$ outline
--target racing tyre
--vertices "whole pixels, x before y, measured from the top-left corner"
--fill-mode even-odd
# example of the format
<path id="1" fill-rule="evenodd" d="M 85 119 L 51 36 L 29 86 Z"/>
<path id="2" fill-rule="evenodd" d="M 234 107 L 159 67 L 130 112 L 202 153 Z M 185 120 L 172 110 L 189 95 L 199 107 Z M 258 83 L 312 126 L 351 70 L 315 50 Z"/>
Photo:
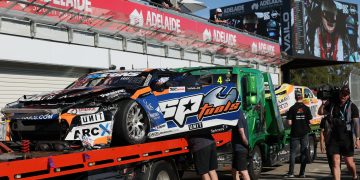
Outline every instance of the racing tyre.
<path id="1" fill-rule="evenodd" d="M 257 146 L 255 146 L 255 147 L 251 153 L 251 157 L 249 161 L 249 164 L 248 169 L 249 175 L 252 180 L 257 180 L 260 176 L 262 169 L 262 156 L 260 148 Z"/>
<path id="2" fill-rule="evenodd" d="M 317 153 L 317 146 L 316 146 L 317 144 L 315 140 L 315 137 L 313 136 L 309 136 L 309 157 L 310 155 L 309 159 L 309 163 L 311 163 L 316 159 Z"/>
<path id="3" fill-rule="evenodd" d="M 112 137 L 112 146 L 127 144 L 140 144 L 146 142 L 146 135 L 148 131 L 148 120 L 146 114 L 140 105 L 136 101 L 132 100 L 125 100 L 120 102 L 118 109 L 114 117 L 114 121 Z"/>

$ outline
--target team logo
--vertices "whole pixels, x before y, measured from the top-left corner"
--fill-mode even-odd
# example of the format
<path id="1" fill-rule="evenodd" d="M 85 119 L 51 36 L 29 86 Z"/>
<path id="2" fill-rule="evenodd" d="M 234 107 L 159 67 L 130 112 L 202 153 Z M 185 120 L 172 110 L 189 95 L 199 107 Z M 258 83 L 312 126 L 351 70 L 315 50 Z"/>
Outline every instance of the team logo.
<path id="1" fill-rule="evenodd" d="M 238 97 L 238 93 L 236 89 L 232 88 L 226 91 L 227 88 L 223 86 L 212 89 L 207 95 L 202 94 L 198 94 L 191 96 L 186 97 L 179 99 L 175 99 L 158 103 L 166 121 L 173 120 L 179 127 L 183 127 L 185 123 L 187 118 L 191 116 L 197 116 L 198 120 L 201 121 L 206 117 L 236 111 L 240 108 L 240 102 L 237 101 Z"/>
<path id="2" fill-rule="evenodd" d="M 252 3 L 251 9 L 254 10 L 258 10 L 259 8 L 259 4 L 258 3 L 254 3 L 253 5 Z"/>
<path id="3" fill-rule="evenodd" d="M 94 124 L 79 126 L 72 128 L 72 129 L 67 136 L 65 140 L 81 140 L 85 136 L 89 138 L 94 139 L 106 136 L 111 136 L 112 130 L 112 122 L 101 122 L 103 123 L 98 123 Z"/>
<path id="4" fill-rule="evenodd" d="M 130 24 L 134 26 L 143 27 L 144 23 L 144 19 L 143 16 L 142 11 L 139 12 L 136 8 L 130 15 Z"/>
<path id="5" fill-rule="evenodd" d="M 212 38 L 211 31 L 207 29 L 205 29 L 203 33 L 203 41 L 212 41 Z"/>

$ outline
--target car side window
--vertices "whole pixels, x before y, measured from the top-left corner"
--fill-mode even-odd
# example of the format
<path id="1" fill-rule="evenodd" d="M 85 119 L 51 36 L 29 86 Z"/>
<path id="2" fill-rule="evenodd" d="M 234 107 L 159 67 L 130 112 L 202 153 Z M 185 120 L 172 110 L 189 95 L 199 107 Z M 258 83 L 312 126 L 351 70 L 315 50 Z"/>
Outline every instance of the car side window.
<path id="1" fill-rule="evenodd" d="M 304 97 L 307 98 L 313 98 L 313 96 L 311 90 L 306 88 L 305 90 L 304 88 Z"/>
<path id="2" fill-rule="evenodd" d="M 295 88 L 295 95 L 297 93 L 302 94 L 302 89 L 300 88 Z"/>

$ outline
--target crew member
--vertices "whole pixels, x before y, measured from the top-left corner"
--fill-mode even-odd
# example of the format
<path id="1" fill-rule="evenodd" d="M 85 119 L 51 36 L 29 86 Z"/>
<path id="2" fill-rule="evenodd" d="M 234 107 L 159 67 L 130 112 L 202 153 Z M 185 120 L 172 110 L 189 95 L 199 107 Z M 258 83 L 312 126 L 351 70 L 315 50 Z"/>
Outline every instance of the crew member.
<path id="1" fill-rule="evenodd" d="M 233 157 L 232 168 L 233 168 L 232 172 L 233 178 L 235 180 L 240 180 L 239 173 L 240 173 L 243 179 L 246 180 L 250 180 L 249 174 L 247 169 L 248 163 L 249 146 L 248 131 L 248 127 L 247 122 L 244 116 L 242 111 L 240 109 L 240 117 L 237 126 L 233 127 L 232 132 L 232 137 Z"/>
<path id="2" fill-rule="evenodd" d="M 327 147 L 327 151 L 332 154 L 334 179 L 336 180 L 340 180 L 341 176 L 340 163 L 340 156 L 343 156 L 346 164 L 349 171 L 352 175 L 353 179 L 358 179 L 356 168 L 353 157 L 354 153 L 354 147 L 353 130 L 356 137 L 355 144 L 358 147 L 360 147 L 360 140 L 359 111 L 356 105 L 351 102 L 350 97 L 350 90 L 348 85 L 344 85 L 341 89 L 339 95 L 338 101 L 331 102 L 326 105 L 322 105 L 319 110 L 319 114 L 329 116 L 330 128 L 329 135 L 331 140 Z"/>
<path id="3" fill-rule="evenodd" d="M 188 138 L 189 147 L 192 154 L 197 174 L 201 176 L 202 180 L 218 180 L 218 176 L 217 175 L 216 170 L 218 166 L 217 157 L 216 147 L 215 142 L 210 132 L 205 134 L 197 134 L 193 135 Z"/>
<path id="4" fill-rule="evenodd" d="M 287 117 L 288 123 L 291 127 L 291 131 L 290 135 L 291 139 L 290 146 L 290 159 L 289 172 L 284 176 L 289 177 L 294 177 L 294 166 L 295 162 L 296 150 L 300 143 L 301 163 L 299 177 L 305 178 L 305 170 L 308 157 L 308 145 L 309 141 L 308 134 L 310 131 L 310 127 L 309 125 L 312 118 L 310 108 L 305 105 L 302 101 L 303 98 L 301 92 L 295 92 L 295 98 L 297 102 L 288 110 Z"/>

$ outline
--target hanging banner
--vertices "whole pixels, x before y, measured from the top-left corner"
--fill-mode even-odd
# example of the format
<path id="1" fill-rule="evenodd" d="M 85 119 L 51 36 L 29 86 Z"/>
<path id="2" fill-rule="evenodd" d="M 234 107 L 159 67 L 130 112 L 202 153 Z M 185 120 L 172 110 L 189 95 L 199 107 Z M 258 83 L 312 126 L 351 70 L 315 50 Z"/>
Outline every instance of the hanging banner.
<path id="1" fill-rule="evenodd" d="M 186 49 L 194 49 L 202 51 L 235 57 L 242 60 L 253 60 L 264 63 L 275 64 L 280 64 L 280 46 L 275 42 L 267 40 L 221 26 L 209 23 L 200 18 L 185 16 L 178 12 L 170 10 L 165 10 L 150 6 L 134 2 L 123 0 L 36 0 L 11 1 L 0 1 L 0 14 L 6 16 L 31 19 L 37 22 L 52 24 L 57 25 L 62 24 L 70 27 L 115 35 L 119 35 L 130 38 L 139 39 L 171 46 L 179 46 Z"/>

